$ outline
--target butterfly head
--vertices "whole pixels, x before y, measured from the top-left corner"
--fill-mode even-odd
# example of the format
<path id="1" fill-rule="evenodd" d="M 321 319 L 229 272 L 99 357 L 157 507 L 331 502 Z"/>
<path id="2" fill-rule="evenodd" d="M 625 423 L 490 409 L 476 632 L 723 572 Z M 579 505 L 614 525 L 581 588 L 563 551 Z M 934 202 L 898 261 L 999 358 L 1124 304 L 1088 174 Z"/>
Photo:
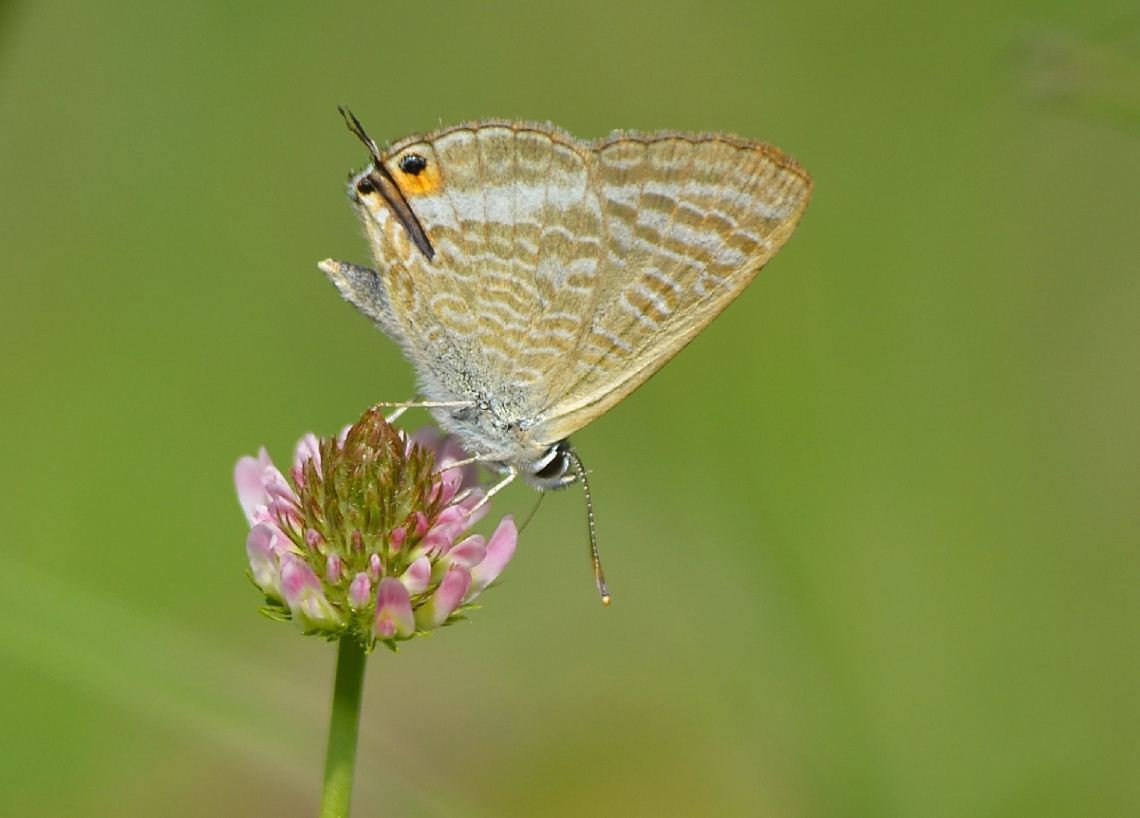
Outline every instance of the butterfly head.
<path id="1" fill-rule="evenodd" d="M 408 203 L 408 196 L 426 193 L 439 187 L 440 172 L 421 154 L 409 150 L 385 159 L 374 140 L 365 132 L 360 122 L 347 108 L 340 107 L 349 129 L 368 147 L 372 160 L 372 165 L 350 177 L 349 195 L 367 229 L 372 225 L 380 226 L 382 220 L 378 217 L 382 213 L 394 214 L 420 253 L 430 262 L 434 257 L 435 251 L 423 227 Z"/>

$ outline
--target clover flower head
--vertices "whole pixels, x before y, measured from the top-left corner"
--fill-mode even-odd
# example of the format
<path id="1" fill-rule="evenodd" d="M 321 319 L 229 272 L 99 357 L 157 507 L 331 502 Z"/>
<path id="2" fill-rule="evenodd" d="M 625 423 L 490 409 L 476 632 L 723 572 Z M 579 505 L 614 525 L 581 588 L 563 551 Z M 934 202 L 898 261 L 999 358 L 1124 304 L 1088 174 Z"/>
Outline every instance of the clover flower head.
<path id="1" fill-rule="evenodd" d="M 287 477 L 274 464 L 263 447 L 256 457 L 241 457 L 233 471 L 238 498 L 251 528 L 245 542 L 252 580 L 266 597 L 262 612 L 274 619 L 294 621 L 304 632 L 334 640 L 351 633 L 369 650 L 380 642 L 394 649 L 397 643 L 464 618 L 473 601 L 505 568 L 517 546 L 517 531 L 512 516 L 504 516 L 489 538 L 467 532 L 489 509 L 473 464 L 457 465 L 467 458 L 457 441 L 427 426 L 408 437 L 390 425 L 376 407 L 333 439 L 306 434 L 298 444 Z"/>

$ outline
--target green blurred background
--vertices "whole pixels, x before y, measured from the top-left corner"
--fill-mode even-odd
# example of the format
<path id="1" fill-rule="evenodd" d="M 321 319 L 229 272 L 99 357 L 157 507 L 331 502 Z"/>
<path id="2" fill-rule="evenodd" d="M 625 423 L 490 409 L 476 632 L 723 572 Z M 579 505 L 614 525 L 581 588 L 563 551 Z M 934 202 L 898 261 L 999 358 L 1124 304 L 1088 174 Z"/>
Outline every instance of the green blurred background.
<path id="1" fill-rule="evenodd" d="M 245 525 L 230 484 L 233 461 L 263 444 L 282 462 L 301 432 L 333 433 L 373 402 L 412 394 L 411 368 L 315 269 L 320 258 L 368 259 L 342 184 L 367 158 L 335 110 L 346 102 L 381 141 L 460 120 L 495 116 L 552 121 L 585 138 L 616 128 L 726 130 L 778 144 L 816 176 L 816 196 L 791 244 L 701 338 L 619 408 L 574 437 L 591 476 L 613 607 L 599 606 L 586 557 L 583 497 L 576 490 L 549 497 L 522 538 L 519 554 L 472 621 L 370 662 L 355 814 L 426 816 L 1016 816 L 1140 815 L 1140 385 L 1140 14 L 1134 2 L 715 3 L 19 3 L 0 6 L 0 451 L 4 452 L 0 502 L 0 812 L 18 816 L 316 814 L 334 649 L 257 615 L 259 595 L 245 577 Z M 527 514 L 535 496 L 522 486 L 506 491 L 495 510 Z"/>

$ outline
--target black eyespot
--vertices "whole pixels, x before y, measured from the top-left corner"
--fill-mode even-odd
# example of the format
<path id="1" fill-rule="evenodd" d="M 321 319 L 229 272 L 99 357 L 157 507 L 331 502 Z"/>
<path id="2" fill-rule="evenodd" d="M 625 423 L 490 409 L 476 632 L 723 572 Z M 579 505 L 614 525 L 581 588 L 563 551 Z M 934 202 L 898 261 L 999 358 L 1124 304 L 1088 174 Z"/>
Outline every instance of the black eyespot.
<path id="1" fill-rule="evenodd" d="M 401 171 L 409 175 L 415 176 L 422 172 L 427 166 L 427 159 L 421 155 L 412 153 L 406 155 L 400 159 L 398 165 Z"/>
<path id="2" fill-rule="evenodd" d="M 359 195 L 364 196 L 376 192 L 376 187 L 369 177 L 364 177 L 356 184 L 356 191 Z"/>

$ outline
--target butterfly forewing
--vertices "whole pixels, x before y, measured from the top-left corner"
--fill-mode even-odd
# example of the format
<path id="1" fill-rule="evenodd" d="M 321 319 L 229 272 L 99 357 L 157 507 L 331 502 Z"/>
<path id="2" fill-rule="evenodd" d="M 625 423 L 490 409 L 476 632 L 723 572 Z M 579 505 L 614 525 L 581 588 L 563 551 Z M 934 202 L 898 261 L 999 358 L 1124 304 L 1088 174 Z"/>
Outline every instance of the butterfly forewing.
<path id="1" fill-rule="evenodd" d="M 456 394 L 471 397 L 461 380 L 464 373 L 477 373 L 484 390 L 528 417 L 550 400 L 560 381 L 552 376 L 553 366 L 564 366 L 577 347 L 585 325 L 583 302 L 593 291 L 600 267 L 600 205 L 592 184 L 587 156 L 573 139 L 547 128 L 494 123 L 453 129 L 427 139 L 402 143 L 384 158 L 436 251 L 429 274 L 418 280 L 420 311 L 406 317 L 420 331 L 433 324 L 466 361 L 457 369 L 448 364 L 444 372 Z M 439 181 L 425 187 L 401 178 L 399 165 L 408 154 L 422 155 L 438 168 Z M 424 350 L 424 357 L 431 358 L 435 350 Z"/>
<path id="2" fill-rule="evenodd" d="M 432 258 L 395 259 L 383 257 L 385 248 L 395 244 L 396 235 L 391 235 L 387 244 L 372 247 L 379 267 L 393 266 L 390 279 L 400 281 L 406 265 L 416 287 L 401 299 L 395 313 L 403 323 L 402 335 L 420 347 L 411 351 L 426 392 L 435 400 L 466 399 L 475 395 L 474 382 L 479 373 L 471 364 L 492 358 L 499 366 L 505 350 L 486 345 L 486 323 L 495 321 L 499 315 L 482 316 L 476 306 L 488 279 L 503 275 L 504 262 L 496 260 L 488 250 L 489 236 L 483 169 L 476 132 L 470 128 L 456 128 L 432 138 L 410 138 L 391 150 L 384 158 L 385 167 L 396 182 L 435 252 Z M 398 234 L 402 226 L 389 221 L 389 234 Z M 413 157 L 422 157 L 422 163 L 408 164 Z"/>

